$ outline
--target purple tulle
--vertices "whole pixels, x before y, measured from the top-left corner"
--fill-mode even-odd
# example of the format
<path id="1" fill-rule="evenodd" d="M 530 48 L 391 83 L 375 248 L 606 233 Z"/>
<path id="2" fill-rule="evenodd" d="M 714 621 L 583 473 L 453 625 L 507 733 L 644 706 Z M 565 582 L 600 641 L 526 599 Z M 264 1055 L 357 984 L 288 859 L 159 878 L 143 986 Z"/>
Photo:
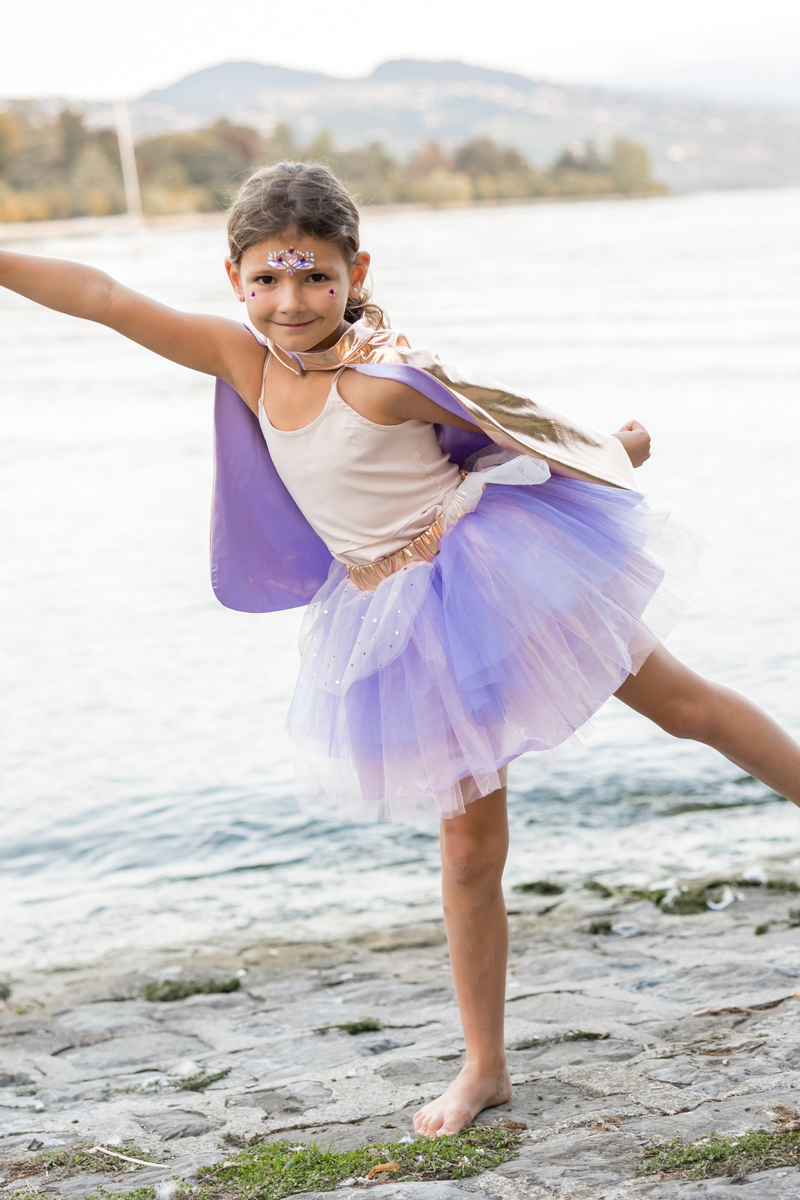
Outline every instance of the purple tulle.
<path id="1" fill-rule="evenodd" d="M 653 553 L 679 545 L 665 516 L 650 513 L 641 494 L 554 476 L 533 486 L 509 486 L 488 482 L 476 507 L 447 529 L 435 561 L 406 567 L 370 593 L 357 591 L 338 562 L 309 607 L 301 634 L 302 665 L 286 728 L 298 747 L 296 775 L 297 798 L 306 810 L 351 820 L 412 819 L 423 813 L 448 817 L 505 783 L 505 765 L 524 752 L 549 750 L 567 741 L 643 662 L 681 603 L 664 588 L 665 571 Z"/>

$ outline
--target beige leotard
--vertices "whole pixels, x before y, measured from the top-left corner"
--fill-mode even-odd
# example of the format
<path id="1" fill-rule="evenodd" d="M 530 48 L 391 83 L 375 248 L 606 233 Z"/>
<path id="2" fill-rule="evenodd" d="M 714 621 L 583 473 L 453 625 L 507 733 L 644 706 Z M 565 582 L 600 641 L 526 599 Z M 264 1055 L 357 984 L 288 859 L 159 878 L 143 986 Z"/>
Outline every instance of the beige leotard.
<path id="1" fill-rule="evenodd" d="M 323 540 L 335 558 L 347 564 L 365 564 L 392 554 L 424 532 L 440 515 L 445 500 L 461 483 L 458 467 L 441 451 L 433 425 L 413 418 L 396 425 L 378 425 L 359 414 L 341 397 L 337 386 L 342 370 L 335 373 L 325 405 L 316 419 L 300 430 L 280 431 L 271 424 L 264 408 L 264 387 L 259 402 L 259 422 L 278 475 L 310 524 Z M 265 385 L 270 358 L 268 354 L 264 374 Z"/>

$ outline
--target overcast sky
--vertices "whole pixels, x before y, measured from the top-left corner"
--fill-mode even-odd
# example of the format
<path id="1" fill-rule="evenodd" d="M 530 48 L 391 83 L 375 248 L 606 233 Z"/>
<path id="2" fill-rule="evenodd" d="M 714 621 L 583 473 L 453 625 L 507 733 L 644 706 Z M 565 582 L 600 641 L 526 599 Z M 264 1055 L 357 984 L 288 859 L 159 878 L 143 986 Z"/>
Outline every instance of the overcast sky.
<path id="1" fill-rule="evenodd" d="M 322 71 L 339 76 L 362 76 L 389 58 L 457 59 L 562 81 L 626 83 L 690 74 L 695 67 L 739 71 L 762 77 L 800 75 L 800 3 L 796 0 L 541 0 L 408 0 L 395 4 L 370 0 L 347 4 L 323 0 L 239 0 L 225 5 L 216 0 L 142 0 L 113 4 L 106 0 L 40 0 L 6 6 L 0 43 L 0 96 L 134 97 L 216 62 L 244 59 Z"/>

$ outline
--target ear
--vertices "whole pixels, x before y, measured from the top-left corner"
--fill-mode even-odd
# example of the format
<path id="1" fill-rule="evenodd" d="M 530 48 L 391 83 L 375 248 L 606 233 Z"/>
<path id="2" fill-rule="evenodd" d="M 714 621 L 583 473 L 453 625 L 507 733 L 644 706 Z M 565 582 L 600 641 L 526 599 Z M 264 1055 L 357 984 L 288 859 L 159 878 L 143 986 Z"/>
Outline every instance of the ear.
<path id="1" fill-rule="evenodd" d="M 350 276 L 350 295 L 354 297 L 360 295 L 364 285 L 369 268 L 371 257 L 368 252 L 359 252 L 351 269 Z"/>
<path id="2" fill-rule="evenodd" d="M 225 259 L 225 265 L 226 271 L 237 299 L 241 302 L 245 301 L 244 291 L 239 270 L 237 266 L 232 263 L 229 259 Z"/>

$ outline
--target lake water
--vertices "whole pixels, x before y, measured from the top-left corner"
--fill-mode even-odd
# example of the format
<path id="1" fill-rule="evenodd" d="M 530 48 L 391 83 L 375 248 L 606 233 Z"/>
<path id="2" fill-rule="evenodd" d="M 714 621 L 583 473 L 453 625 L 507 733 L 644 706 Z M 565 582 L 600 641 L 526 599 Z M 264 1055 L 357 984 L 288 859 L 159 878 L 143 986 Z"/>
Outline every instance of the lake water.
<path id="1" fill-rule="evenodd" d="M 104 329 L 75 321 L 0 291 L 0 529 L 3 563 L 0 838 L 3 906 L 0 953 L 6 969 L 86 961 L 113 947 L 173 947 L 233 931 L 237 938 L 320 936 L 425 917 L 439 911 L 436 826 L 342 826 L 302 818 L 291 797 L 291 747 L 281 729 L 296 670 L 299 611 L 259 616 L 230 612 L 214 601 L 207 575 L 213 381 L 162 361 Z M 372 252 L 376 296 L 412 341 L 499 378 L 599 427 L 611 429 L 636 416 L 653 432 L 654 456 L 639 475 L 655 506 L 668 508 L 708 544 L 693 609 L 668 644 L 694 668 L 746 692 L 800 735 L 800 470 L 800 192 L 775 190 L 632 201 L 368 214 L 363 241 Z M 613 700 L 597 717 L 589 744 L 555 761 L 526 756 L 511 767 L 512 850 L 507 883 L 538 877 L 573 879 L 596 873 L 640 882 L 800 855 L 800 814 L 706 748 L 675 742 Z M 81 259 L 177 307 L 241 317 L 224 277 L 222 228 L 129 230 L 19 245 L 25 251 Z"/>

